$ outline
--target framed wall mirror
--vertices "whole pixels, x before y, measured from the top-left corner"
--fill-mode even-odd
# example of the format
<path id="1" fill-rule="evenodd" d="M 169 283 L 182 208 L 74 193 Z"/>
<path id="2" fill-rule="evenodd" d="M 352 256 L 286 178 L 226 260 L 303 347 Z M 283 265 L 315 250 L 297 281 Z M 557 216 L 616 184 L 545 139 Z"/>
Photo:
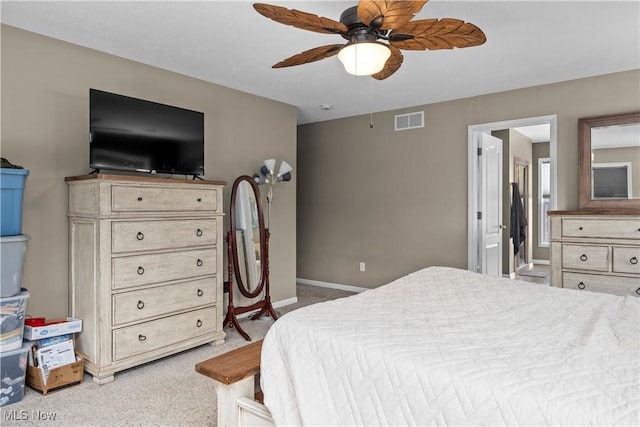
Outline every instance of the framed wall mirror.
<path id="1" fill-rule="evenodd" d="M 257 185 L 252 177 L 245 175 L 237 178 L 233 185 L 231 193 L 230 218 L 230 229 L 227 234 L 228 274 L 228 308 L 224 322 L 224 326 L 234 327 L 247 340 L 251 340 L 249 336 L 241 327 L 236 316 L 240 314 L 258 310 L 250 318 L 254 320 L 264 315 L 270 316 L 276 321 L 277 316 L 271 304 L 269 289 L 269 267 L 268 248 L 269 232 L 265 225 L 260 193 Z M 236 287 L 244 297 L 253 299 L 263 295 L 262 299 L 247 306 L 236 306 L 234 300 L 234 277 Z"/>
<path id="2" fill-rule="evenodd" d="M 640 112 L 584 118 L 578 119 L 579 157 L 579 205 L 580 209 L 640 211 Z"/>

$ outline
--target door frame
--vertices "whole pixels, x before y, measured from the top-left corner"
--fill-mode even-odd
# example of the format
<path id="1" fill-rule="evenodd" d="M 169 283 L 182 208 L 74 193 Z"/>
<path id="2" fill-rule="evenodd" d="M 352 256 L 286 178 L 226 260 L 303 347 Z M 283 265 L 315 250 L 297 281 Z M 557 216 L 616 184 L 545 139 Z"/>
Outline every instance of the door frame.
<path id="1" fill-rule="evenodd" d="M 472 125 L 468 125 L 468 228 L 468 270 L 477 272 L 478 264 L 478 255 L 479 233 L 477 216 L 478 208 L 478 192 L 477 140 L 478 134 L 511 128 L 550 123 L 550 140 L 549 152 L 551 177 L 550 178 L 551 195 L 550 202 L 550 210 L 555 210 L 557 205 L 557 114 L 548 115 Z"/>

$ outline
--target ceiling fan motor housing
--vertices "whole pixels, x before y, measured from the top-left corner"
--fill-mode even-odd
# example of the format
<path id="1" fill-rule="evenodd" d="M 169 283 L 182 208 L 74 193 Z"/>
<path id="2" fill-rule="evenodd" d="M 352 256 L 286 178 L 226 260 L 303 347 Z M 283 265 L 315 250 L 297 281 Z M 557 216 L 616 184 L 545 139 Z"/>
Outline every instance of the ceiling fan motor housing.
<path id="1" fill-rule="evenodd" d="M 341 34 L 343 38 L 347 39 L 352 43 L 356 43 L 368 41 L 375 41 L 380 38 L 385 38 L 386 34 L 386 31 L 381 31 L 374 28 L 363 23 L 357 13 L 358 6 L 354 6 L 343 11 L 340 17 L 340 22 L 348 27 L 349 31 L 345 34 Z"/>

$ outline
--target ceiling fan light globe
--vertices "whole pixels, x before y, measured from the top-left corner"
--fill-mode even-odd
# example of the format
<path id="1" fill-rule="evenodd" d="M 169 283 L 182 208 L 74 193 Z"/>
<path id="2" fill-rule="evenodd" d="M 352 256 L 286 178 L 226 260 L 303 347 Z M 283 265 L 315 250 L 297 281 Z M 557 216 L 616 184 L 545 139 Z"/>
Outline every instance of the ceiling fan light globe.
<path id="1" fill-rule="evenodd" d="M 358 76 L 365 76 L 375 74 L 381 71 L 384 67 L 386 62 L 391 55 L 391 51 L 385 44 L 378 42 L 360 42 L 358 43 L 350 43 L 343 47 L 338 54 L 338 58 L 342 63 L 347 73 Z"/>

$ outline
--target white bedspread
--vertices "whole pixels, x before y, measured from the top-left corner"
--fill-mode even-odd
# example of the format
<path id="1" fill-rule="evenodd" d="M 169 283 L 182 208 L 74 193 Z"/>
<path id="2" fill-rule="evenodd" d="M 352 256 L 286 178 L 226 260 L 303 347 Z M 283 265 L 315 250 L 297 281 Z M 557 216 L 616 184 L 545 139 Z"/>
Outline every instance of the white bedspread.
<path id="1" fill-rule="evenodd" d="M 285 315 L 273 325 L 264 339 L 261 367 L 261 379 L 266 405 L 278 425 L 623 425 L 640 425 L 640 299 L 554 288 L 520 281 L 493 278 L 458 269 L 431 266 L 386 285 L 351 297 L 302 308 Z"/>

